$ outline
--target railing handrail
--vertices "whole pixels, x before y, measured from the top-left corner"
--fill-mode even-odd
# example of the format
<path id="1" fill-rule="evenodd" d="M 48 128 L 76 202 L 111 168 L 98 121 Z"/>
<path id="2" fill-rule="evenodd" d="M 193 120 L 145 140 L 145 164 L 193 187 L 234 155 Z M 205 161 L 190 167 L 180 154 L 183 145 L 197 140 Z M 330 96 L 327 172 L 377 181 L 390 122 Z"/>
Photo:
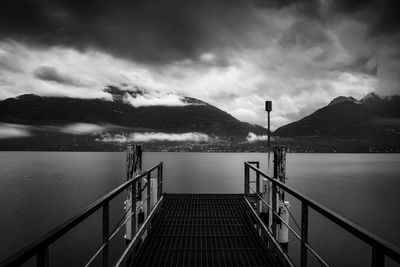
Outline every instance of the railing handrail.
<path id="1" fill-rule="evenodd" d="M 314 200 L 308 197 L 287 185 L 281 182 L 277 179 L 272 178 L 261 170 L 253 166 L 248 162 L 244 164 L 277 186 L 282 188 L 301 201 L 306 203 L 310 207 L 328 219 L 341 227 L 348 232 L 352 234 L 373 247 L 377 248 L 383 252 L 387 256 L 400 263 L 400 249 L 388 242 L 364 229 L 348 219 L 345 218 Z"/>
<path id="2" fill-rule="evenodd" d="M 125 182 L 102 197 L 91 204 L 78 214 L 67 220 L 41 237 L 11 255 L 7 258 L 0 262 L 0 266 L 6 266 L 12 263 L 13 264 L 19 265 L 25 262 L 36 255 L 43 248 L 47 247 L 59 238 L 65 234 L 102 207 L 111 200 L 118 195 L 128 187 L 137 181 L 143 178 L 156 169 L 163 165 L 163 162 L 161 162 L 142 172 L 133 178 Z"/>

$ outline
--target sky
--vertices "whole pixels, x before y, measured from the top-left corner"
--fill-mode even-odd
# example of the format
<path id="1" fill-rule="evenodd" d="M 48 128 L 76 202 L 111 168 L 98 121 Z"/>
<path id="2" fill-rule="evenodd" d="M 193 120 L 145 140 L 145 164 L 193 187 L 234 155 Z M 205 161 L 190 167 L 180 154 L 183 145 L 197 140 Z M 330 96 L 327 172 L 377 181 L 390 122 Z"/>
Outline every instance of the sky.
<path id="1" fill-rule="evenodd" d="M 46 96 L 62 96 L 84 98 L 103 98 L 112 101 L 111 95 L 103 90 L 108 85 L 116 85 L 126 89 L 139 87 L 149 93 L 147 98 L 139 101 L 143 105 L 154 103 L 150 97 L 156 97 L 160 104 L 181 104 L 175 94 L 194 97 L 209 103 L 231 114 L 240 120 L 267 126 L 264 100 L 272 100 L 271 125 L 273 129 L 299 119 L 322 107 L 338 96 L 352 96 L 358 99 L 371 92 L 384 96 L 400 94 L 400 4 L 395 0 L 200 0 L 106 0 L 3 0 L 0 4 L 0 99 L 31 93 Z M 161 102 L 160 96 L 166 96 Z"/>

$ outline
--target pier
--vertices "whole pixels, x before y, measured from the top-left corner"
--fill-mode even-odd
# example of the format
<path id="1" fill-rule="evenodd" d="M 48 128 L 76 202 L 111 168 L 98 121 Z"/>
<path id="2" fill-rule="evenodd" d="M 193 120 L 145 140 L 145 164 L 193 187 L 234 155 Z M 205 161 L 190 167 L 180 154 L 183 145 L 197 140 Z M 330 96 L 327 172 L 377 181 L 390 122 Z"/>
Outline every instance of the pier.
<path id="1" fill-rule="evenodd" d="M 400 264 L 400 250 L 396 247 L 378 237 L 285 184 L 285 150 L 279 146 L 274 150 L 274 173 L 272 177 L 259 168 L 259 162 L 243 162 L 243 191 L 236 194 L 172 194 L 163 190 L 163 183 L 169 177 L 164 177 L 162 161 L 142 172 L 142 161 L 141 146 L 127 146 L 127 180 L 119 186 L 64 223 L 1 262 L 0 266 L 19 266 L 35 257 L 36 266 L 51 266 L 51 246 L 60 238 L 98 211 L 102 210 L 102 240 L 96 253 L 88 256 L 86 266 L 94 266 L 94 260 L 101 258 L 102 266 L 302 266 L 309 266 L 309 257 L 314 257 L 321 266 L 330 266 L 308 242 L 309 222 L 309 210 L 313 210 L 365 243 L 371 248 L 371 266 L 385 266 L 386 257 Z M 301 222 L 294 224 L 300 228 L 295 230 L 292 223 L 284 216 L 283 211 L 289 211 L 285 203 L 285 194 L 289 194 L 301 203 Z M 116 226 L 110 224 L 110 202 L 121 194 L 126 196 L 124 217 Z M 126 246 L 116 262 L 110 262 L 110 241 L 121 231 L 125 231 Z M 291 238 L 297 238 L 300 242 L 299 250 L 300 262 L 295 264 L 286 252 L 287 245 L 284 236 L 291 231 Z"/>
<path id="2" fill-rule="evenodd" d="M 268 249 L 254 227 L 248 205 L 243 196 L 238 194 L 166 194 L 163 199 L 164 203 L 148 237 L 135 258 L 133 266 L 281 266 Z"/>

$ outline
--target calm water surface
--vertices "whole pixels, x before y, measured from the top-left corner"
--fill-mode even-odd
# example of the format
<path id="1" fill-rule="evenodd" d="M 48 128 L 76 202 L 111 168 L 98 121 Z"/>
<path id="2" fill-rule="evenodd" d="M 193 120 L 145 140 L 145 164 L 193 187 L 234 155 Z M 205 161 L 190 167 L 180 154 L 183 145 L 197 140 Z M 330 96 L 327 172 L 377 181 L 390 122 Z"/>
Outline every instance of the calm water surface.
<path id="1" fill-rule="evenodd" d="M 0 198 L 1 202 L 0 217 L 0 260 L 69 218 L 125 180 L 125 153 L 71 152 L 0 152 Z M 397 246 L 400 246 L 400 154 L 287 154 L 287 183 L 307 195 L 334 211 L 344 216 Z M 144 153 L 144 168 L 149 167 L 160 161 L 164 161 L 165 192 L 188 193 L 243 193 L 243 164 L 245 160 L 260 161 L 262 169 L 267 170 L 267 154 L 252 153 Z M 370 248 L 333 224 L 311 211 L 310 216 L 310 244 L 333 266 L 369 266 Z M 94 253 L 101 243 L 101 211 L 55 243 L 50 249 L 52 263 L 57 266 L 83 265 L 88 259 L 88 255 Z M 112 216 L 112 225 L 116 224 L 123 213 L 122 196 L 111 202 Z M 124 246 L 123 232 L 111 243 L 113 259 L 117 257 L 117 251 Z M 297 262 L 299 249 L 297 240 L 292 235 L 289 247 L 290 256 Z M 299 203 L 289 197 L 292 214 L 299 221 Z M 310 266 L 319 266 L 315 261 Z M 296 228 L 292 220 L 291 225 Z"/>

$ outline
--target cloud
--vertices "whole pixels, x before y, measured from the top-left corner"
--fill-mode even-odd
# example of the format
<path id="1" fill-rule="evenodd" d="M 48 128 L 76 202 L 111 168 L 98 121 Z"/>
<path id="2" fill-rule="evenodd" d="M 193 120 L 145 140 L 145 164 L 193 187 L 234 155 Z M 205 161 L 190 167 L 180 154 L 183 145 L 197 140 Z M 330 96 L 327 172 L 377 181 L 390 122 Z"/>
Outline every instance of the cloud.
<path id="1" fill-rule="evenodd" d="M 29 130 L 29 127 L 25 125 L 14 124 L 6 123 L 0 123 L 0 139 L 19 138 L 32 136 Z"/>
<path id="2" fill-rule="evenodd" d="M 162 141 L 185 142 L 206 142 L 209 140 L 209 136 L 207 134 L 194 132 L 182 133 L 176 134 L 178 133 L 165 133 L 149 132 L 144 133 L 136 133 L 124 135 L 120 134 L 104 134 L 99 138 L 95 140 L 105 142 L 115 142 L 119 143 L 132 142 L 141 142 Z"/>
<path id="3" fill-rule="evenodd" d="M 28 40 L 37 44 L 50 46 L 65 45 L 81 50 L 95 48 L 118 56 L 128 57 L 140 62 L 165 63 L 187 59 L 195 60 L 205 54 L 210 54 L 222 47 L 239 49 L 257 46 L 261 44 L 256 38 L 265 34 L 272 39 L 276 39 L 276 32 L 281 27 L 279 18 L 268 19 L 268 16 L 289 14 L 291 18 L 304 18 L 328 26 L 349 18 L 368 25 L 370 35 L 390 34 L 399 30 L 400 20 L 398 14 L 398 0 L 361 0 L 351 1 L 341 0 L 319 1 L 311 0 L 263 1 L 255 0 L 245 1 L 205 0 L 201 1 L 189 0 L 174 0 L 170 1 L 150 0 L 143 2 L 118 0 L 111 2 L 104 0 L 88 1 L 64 0 L 42 1 L 28 1 L 16 0 L 2 3 L 0 10 L 0 34 L 7 37 Z"/>
<path id="4" fill-rule="evenodd" d="M 59 83 L 78 87 L 81 86 L 85 86 L 85 83 L 82 82 L 66 74 L 60 73 L 56 68 L 48 66 L 44 66 L 37 68 L 34 72 L 35 77 L 45 81 L 51 81 Z"/>
<path id="5" fill-rule="evenodd" d="M 94 134 L 101 132 L 107 129 L 107 128 L 108 127 L 95 124 L 81 123 L 75 123 L 57 128 L 58 131 L 65 133 L 77 135 Z"/>
<path id="6" fill-rule="evenodd" d="M 158 92 L 147 92 L 143 94 L 134 96 L 133 98 L 130 94 L 125 94 L 124 98 L 123 99 L 125 103 L 129 103 L 131 105 L 135 107 L 148 106 L 184 106 L 188 104 L 183 101 L 183 97 L 170 93 L 165 93 L 165 94 Z"/>
<path id="7" fill-rule="evenodd" d="M 47 132 L 49 131 L 63 133 L 77 135 L 85 135 L 89 134 L 96 135 L 100 134 L 105 131 L 111 129 L 116 129 L 121 127 L 110 125 L 102 125 L 83 123 L 78 123 L 68 124 L 60 126 L 36 125 L 10 124 L 12 123 L 0 123 L 0 139 L 10 138 L 14 138 L 27 137 L 32 136 L 32 131 L 43 132 L 41 131 Z"/>
<path id="8" fill-rule="evenodd" d="M 246 138 L 247 141 L 250 142 L 263 141 L 267 141 L 268 139 L 268 135 L 257 135 L 251 132 L 249 132 Z"/>

